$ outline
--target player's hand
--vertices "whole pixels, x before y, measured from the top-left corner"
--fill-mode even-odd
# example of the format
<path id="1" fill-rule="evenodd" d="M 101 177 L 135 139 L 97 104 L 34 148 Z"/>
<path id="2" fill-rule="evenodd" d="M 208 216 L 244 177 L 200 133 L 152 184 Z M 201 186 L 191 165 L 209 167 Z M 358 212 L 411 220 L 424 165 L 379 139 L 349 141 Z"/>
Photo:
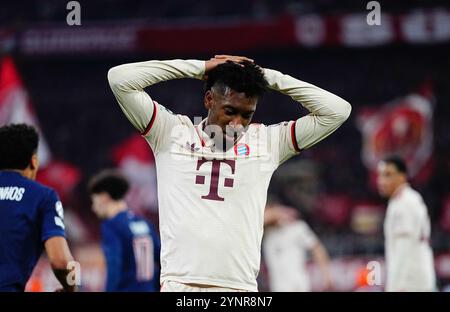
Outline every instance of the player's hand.
<path id="1" fill-rule="evenodd" d="M 239 64 L 243 62 L 243 61 L 247 61 L 253 63 L 255 61 L 251 59 L 243 56 L 222 55 L 215 55 L 214 57 L 209 60 L 206 61 L 205 66 L 205 74 L 219 65 L 225 63 L 229 61 Z"/>
<path id="2" fill-rule="evenodd" d="M 293 222 L 298 219 L 299 215 L 298 211 L 294 208 L 276 204 L 277 205 L 272 205 L 267 207 L 265 211 L 264 221 L 265 225 L 280 225 L 289 223 Z"/>
<path id="3" fill-rule="evenodd" d="M 328 273 L 325 277 L 325 280 L 324 291 L 332 291 L 336 288 L 335 287 L 334 283 L 330 275 Z"/>

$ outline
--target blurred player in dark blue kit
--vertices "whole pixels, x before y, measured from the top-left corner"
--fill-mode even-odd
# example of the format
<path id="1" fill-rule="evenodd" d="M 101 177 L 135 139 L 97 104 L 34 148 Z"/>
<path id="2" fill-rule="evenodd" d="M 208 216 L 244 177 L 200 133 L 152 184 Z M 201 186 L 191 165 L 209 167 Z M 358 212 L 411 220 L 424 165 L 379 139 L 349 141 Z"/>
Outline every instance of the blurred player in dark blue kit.
<path id="1" fill-rule="evenodd" d="M 105 170 L 92 178 L 89 184 L 89 191 L 91 195 L 93 212 L 103 221 L 101 225 L 102 245 L 106 261 L 107 271 L 106 291 L 133 291 L 137 292 L 154 291 L 159 291 L 159 269 L 160 243 L 155 229 L 148 221 L 135 215 L 128 209 L 125 197 L 129 189 L 129 185 L 126 179 L 116 171 Z"/>
<path id="2" fill-rule="evenodd" d="M 13 124 L 0 127 L 0 227 L 1 231 L 0 240 L 0 291 L 24 291 L 27 282 L 44 248 L 55 275 L 65 291 L 74 291 L 77 286 L 71 280 L 68 266 L 73 259 L 65 237 L 65 229 L 63 219 L 63 207 L 55 191 L 34 181 L 39 167 L 37 152 L 39 138 L 36 131 L 33 127 L 23 124 Z"/>

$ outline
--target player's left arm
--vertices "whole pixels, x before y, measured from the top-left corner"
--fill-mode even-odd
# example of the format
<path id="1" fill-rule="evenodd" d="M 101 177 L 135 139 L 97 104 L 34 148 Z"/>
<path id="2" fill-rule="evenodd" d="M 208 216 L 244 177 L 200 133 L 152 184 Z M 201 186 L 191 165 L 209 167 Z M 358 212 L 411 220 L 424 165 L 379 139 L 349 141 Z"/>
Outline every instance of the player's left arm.
<path id="1" fill-rule="evenodd" d="M 330 270 L 330 258 L 328 253 L 325 247 L 320 240 L 305 221 L 301 221 L 298 228 L 298 236 L 301 245 L 302 245 L 311 252 L 312 257 L 314 261 L 318 266 L 322 274 L 324 281 L 325 286 L 325 290 L 332 290 L 333 286 L 332 278 Z"/>
<path id="2" fill-rule="evenodd" d="M 293 147 L 297 152 L 310 147 L 322 140 L 335 131 L 349 117 L 351 110 L 351 106 L 347 101 L 336 95 L 320 88 L 314 85 L 300 80 L 275 70 L 264 68 L 264 74 L 270 88 L 289 96 L 302 105 L 311 113 L 296 120 L 289 125 L 289 129 L 293 142 Z"/>
<path id="3" fill-rule="evenodd" d="M 62 286 L 64 290 L 69 292 L 73 292 L 77 290 L 77 285 L 74 283 L 69 284 L 68 278 L 69 274 L 76 268 L 68 268 L 69 263 L 73 260 L 69 247 L 65 238 L 60 236 L 54 236 L 45 241 L 45 249 L 51 266 L 54 274 Z M 73 271 L 73 274 L 77 274 L 77 271 Z"/>
<path id="4" fill-rule="evenodd" d="M 63 287 L 64 291 L 76 291 L 77 287 L 76 283 L 77 277 L 74 275 L 79 273 L 77 272 L 73 271 L 72 275 L 76 278 L 71 279 L 73 283 L 69 283 L 68 278 L 72 271 L 75 267 L 70 268 L 69 265 L 73 258 L 65 237 L 65 230 L 63 206 L 55 192 L 49 190 L 47 195 L 42 202 L 40 206 L 42 219 L 41 222 L 42 226 L 41 235 L 41 239 L 44 245 L 47 256 L 53 271 L 56 277 Z"/>

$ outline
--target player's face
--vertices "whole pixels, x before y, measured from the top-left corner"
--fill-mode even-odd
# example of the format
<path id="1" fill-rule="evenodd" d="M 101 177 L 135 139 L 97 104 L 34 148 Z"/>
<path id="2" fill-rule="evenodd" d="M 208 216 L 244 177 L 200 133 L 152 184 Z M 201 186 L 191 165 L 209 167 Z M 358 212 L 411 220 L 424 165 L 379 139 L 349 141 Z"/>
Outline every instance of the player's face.
<path id="1" fill-rule="evenodd" d="M 214 90 L 205 92 L 205 107 L 209 110 L 208 117 L 208 125 L 215 125 L 219 131 L 212 130 L 215 132 L 220 132 L 220 135 L 213 134 L 217 146 L 227 149 L 232 147 L 240 136 L 250 123 L 254 113 L 255 112 L 258 99 L 255 96 L 250 98 L 245 96 L 245 93 L 240 93 L 229 89 L 226 94 L 222 94 Z"/>
<path id="2" fill-rule="evenodd" d="M 390 198 L 398 187 L 406 181 L 405 175 L 397 170 L 397 168 L 393 164 L 382 162 L 380 162 L 378 166 L 377 173 L 377 184 L 378 190 L 381 196 L 385 197 Z"/>
<path id="3" fill-rule="evenodd" d="M 107 205 L 109 201 L 109 196 L 105 193 L 100 193 L 98 194 L 93 194 L 91 195 L 92 205 L 92 209 L 95 214 L 101 219 L 103 219 L 107 217 Z"/>

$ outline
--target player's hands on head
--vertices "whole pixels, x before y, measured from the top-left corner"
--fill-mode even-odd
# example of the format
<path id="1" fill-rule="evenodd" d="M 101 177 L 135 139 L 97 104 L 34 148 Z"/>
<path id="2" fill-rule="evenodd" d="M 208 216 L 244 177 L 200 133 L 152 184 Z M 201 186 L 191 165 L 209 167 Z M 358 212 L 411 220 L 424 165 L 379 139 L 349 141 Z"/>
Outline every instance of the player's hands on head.
<path id="1" fill-rule="evenodd" d="M 215 55 L 215 56 L 211 58 L 212 59 L 206 61 L 205 66 L 205 74 L 219 65 L 225 63 L 229 61 L 239 64 L 243 62 L 243 61 L 247 61 L 253 63 L 254 63 L 254 60 L 243 56 L 223 55 Z"/>

